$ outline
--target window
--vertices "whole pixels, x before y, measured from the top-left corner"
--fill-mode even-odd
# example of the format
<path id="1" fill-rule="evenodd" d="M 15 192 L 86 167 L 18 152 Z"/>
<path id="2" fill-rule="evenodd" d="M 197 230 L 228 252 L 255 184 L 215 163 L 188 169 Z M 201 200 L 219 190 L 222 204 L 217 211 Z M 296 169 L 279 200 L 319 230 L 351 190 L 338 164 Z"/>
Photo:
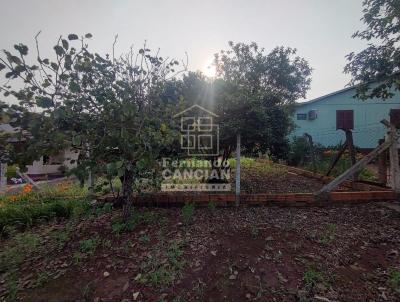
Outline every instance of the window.
<path id="1" fill-rule="evenodd" d="M 317 110 L 313 109 L 314 110 L 310 110 L 308 113 L 308 120 L 315 120 L 317 117 Z"/>
<path id="2" fill-rule="evenodd" d="M 305 113 L 301 113 L 297 114 L 297 120 L 307 120 L 307 114 Z"/>
<path id="3" fill-rule="evenodd" d="M 336 129 L 341 129 L 345 130 L 354 129 L 354 115 L 353 110 L 337 110 L 336 113 Z"/>

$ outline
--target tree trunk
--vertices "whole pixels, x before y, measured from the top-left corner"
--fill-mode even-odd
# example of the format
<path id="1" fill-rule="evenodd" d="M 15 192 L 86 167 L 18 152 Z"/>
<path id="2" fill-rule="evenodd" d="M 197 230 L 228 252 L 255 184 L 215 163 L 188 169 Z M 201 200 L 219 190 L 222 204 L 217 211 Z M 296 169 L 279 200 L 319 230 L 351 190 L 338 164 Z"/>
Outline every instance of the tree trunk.
<path id="1" fill-rule="evenodd" d="M 133 200 L 133 181 L 134 179 L 132 171 L 130 171 L 126 170 L 124 175 L 121 179 L 122 184 L 123 212 L 123 218 L 124 222 L 128 222 L 127 221 L 130 217 L 132 208 Z"/>

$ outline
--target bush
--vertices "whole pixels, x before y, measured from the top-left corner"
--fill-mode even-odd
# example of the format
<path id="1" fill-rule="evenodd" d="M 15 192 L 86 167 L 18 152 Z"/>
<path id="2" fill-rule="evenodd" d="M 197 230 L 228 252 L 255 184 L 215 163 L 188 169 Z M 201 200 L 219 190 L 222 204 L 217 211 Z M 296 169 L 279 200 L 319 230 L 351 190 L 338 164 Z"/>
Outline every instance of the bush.
<path id="1" fill-rule="evenodd" d="M 290 145 L 288 157 L 288 163 L 295 166 L 303 164 L 311 155 L 311 147 L 307 139 L 303 137 L 295 137 L 291 143 Z"/>

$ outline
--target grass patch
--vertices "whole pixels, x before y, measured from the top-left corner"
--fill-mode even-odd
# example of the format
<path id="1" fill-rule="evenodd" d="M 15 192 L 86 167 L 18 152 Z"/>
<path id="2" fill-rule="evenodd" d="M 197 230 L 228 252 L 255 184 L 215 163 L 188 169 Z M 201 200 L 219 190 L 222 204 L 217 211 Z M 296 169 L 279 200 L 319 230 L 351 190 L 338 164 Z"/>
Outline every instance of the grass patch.
<path id="1" fill-rule="evenodd" d="M 184 260 L 182 259 L 183 253 L 182 246 L 175 242 L 169 246 L 165 252 L 163 247 L 159 247 L 155 249 L 151 255 L 149 255 L 147 261 L 145 261 L 141 267 L 142 273 L 139 280 L 142 283 L 147 284 L 158 287 L 164 288 L 172 285 L 182 276 L 182 272 L 185 264 Z"/>
<path id="2" fill-rule="evenodd" d="M 337 226 L 335 225 L 337 224 L 328 224 L 326 227 L 326 228 L 320 239 L 320 243 L 325 244 L 327 244 L 331 242 L 335 239 Z"/>
<path id="3" fill-rule="evenodd" d="M 4 247 L 0 254 L 0 275 L 2 274 L 4 278 L 5 282 L 5 286 L 7 295 L 9 301 L 15 300 L 17 293 L 19 289 L 18 283 L 18 279 L 19 269 L 24 260 L 31 256 L 35 255 L 39 250 L 41 246 L 41 241 L 40 237 L 34 234 L 30 233 L 20 233 L 13 238 L 8 245 Z"/>
<path id="4" fill-rule="evenodd" d="M 310 171 L 313 171 L 321 174 L 325 174 L 328 170 L 333 160 L 330 156 L 327 158 L 323 158 L 315 161 L 315 166 L 311 163 L 305 164 L 304 168 Z M 344 157 L 340 159 L 334 168 L 331 172 L 330 176 L 334 177 L 338 176 L 347 170 L 352 166 L 351 162 L 349 158 Z M 370 181 L 378 181 L 376 176 L 369 168 L 363 168 L 359 174 L 359 180 Z"/>
<path id="5" fill-rule="evenodd" d="M 161 217 L 157 214 L 149 211 L 143 212 L 134 211 L 133 213 L 127 222 L 124 222 L 119 216 L 118 218 L 113 220 L 112 223 L 111 228 L 112 226 L 112 231 L 117 234 L 120 234 L 124 232 L 128 232 L 133 231 L 136 226 L 143 223 L 146 224 L 154 224 L 154 223 L 162 221 Z"/>
<path id="6" fill-rule="evenodd" d="M 93 237 L 95 238 L 92 238 L 80 241 L 80 250 L 82 253 L 91 254 L 89 255 L 94 254 L 94 253 L 96 249 L 99 244 L 99 238 L 97 237 Z"/>
<path id="7" fill-rule="evenodd" d="M 41 287 L 45 285 L 50 279 L 50 274 L 45 271 L 38 273 L 37 278 L 35 283 L 35 287 Z"/>
<path id="8" fill-rule="evenodd" d="M 303 278 L 304 284 L 305 282 L 306 287 L 311 288 L 315 286 L 316 284 L 325 282 L 323 274 L 319 271 L 317 270 L 313 267 L 309 267 L 304 273 Z"/>
<path id="9" fill-rule="evenodd" d="M 59 250 L 63 249 L 70 239 L 70 232 L 67 230 L 59 230 L 61 231 L 57 231 L 53 232 L 52 237 L 55 242 L 56 248 Z"/>
<path id="10" fill-rule="evenodd" d="M 186 203 L 182 208 L 181 214 L 182 218 L 184 224 L 187 225 L 192 221 L 194 215 L 195 207 L 193 203 Z"/>
<path id="11" fill-rule="evenodd" d="M 40 246 L 41 241 L 38 235 L 28 233 L 16 234 L 15 238 L 11 242 L 9 246 L 5 247 L 1 253 L 0 251 L 0 273 L 15 270 L 23 261 L 27 256 L 38 250 Z"/>
<path id="12" fill-rule="evenodd" d="M 46 200 L 39 202 L 33 202 L 21 201 L 7 204 L 1 207 L 0 208 L 0 234 L 8 234 L 7 230 L 11 227 L 12 228 L 24 229 L 40 222 L 47 221 L 57 217 L 67 218 L 80 216 L 85 213 L 88 212 L 91 207 L 87 201 L 83 200 Z"/>
<path id="13" fill-rule="evenodd" d="M 394 291 L 396 294 L 400 294 L 400 271 L 398 270 L 391 270 L 389 274 L 389 277 L 388 282 L 390 286 Z"/>

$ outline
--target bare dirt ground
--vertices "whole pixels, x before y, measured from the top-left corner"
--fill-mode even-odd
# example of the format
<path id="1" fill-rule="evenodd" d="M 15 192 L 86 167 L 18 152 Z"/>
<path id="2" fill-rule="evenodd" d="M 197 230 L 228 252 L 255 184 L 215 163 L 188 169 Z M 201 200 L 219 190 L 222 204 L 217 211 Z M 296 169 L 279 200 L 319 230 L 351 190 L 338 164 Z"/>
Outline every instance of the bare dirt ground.
<path id="1" fill-rule="evenodd" d="M 400 213 L 377 204 L 370 203 L 356 206 L 292 208 L 266 207 L 213 208 L 196 208 L 193 213 L 185 209 L 135 209 L 135 221 L 129 230 L 122 230 L 116 220 L 120 213 L 118 209 L 73 222 L 60 221 L 32 229 L 30 236 L 35 236 L 40 243 L 34 246 L 19 265 L 16 274 L 18 288 L 17 297 L 18 301 L 99 301 L 312 301 L 400 301 L 400 280 L 396 280 L 396 274 L 400 269 Z M 0 276 L 0 301 L 5 300 L 10 286 L 4 274 Z M 0 252 L 7 251 L 15 245 L 15 239 L 1 239 Z"/>
<path id="2" fill-rule="evenodd" d="M 325 185 L 319 180 L 299 175 L 289 171 L 281 166 L 270 164 L 260 161 L 256 161 L 249 167 L 244 166 L 241 170 L 241 192 L 246 193 L 306 193 L 317 192 Z M 235 187 L 235 170 L 232 169 L 231 183 L 233 188 Z M 344 191 L 348 191 L 351 189 L 341 186 L 337 190 Z"/>

